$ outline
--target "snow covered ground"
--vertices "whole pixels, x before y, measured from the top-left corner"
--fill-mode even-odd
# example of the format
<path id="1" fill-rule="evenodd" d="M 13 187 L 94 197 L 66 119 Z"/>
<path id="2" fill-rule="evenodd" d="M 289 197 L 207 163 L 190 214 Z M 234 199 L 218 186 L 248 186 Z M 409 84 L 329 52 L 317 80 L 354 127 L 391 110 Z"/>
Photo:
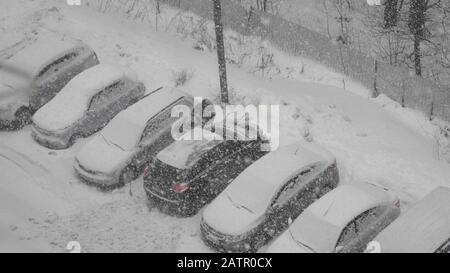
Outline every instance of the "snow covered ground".
<path id="1" fill-rule="evenodd" d="M 439 150 L 437 134 L 438 127 L 420 114 L 404 108 L 384 96 L 375 99 L 368 99 L 369 92 L 356 83 L 347 82 L 347 91 L 340 88 L 343 82 L 336 80 L 337 74 L 308 60 L 290 58 L 291 63 L 308 63 L 307 72 L 287 79 L 276 78 L 268 79 L 243 67 L 229 66 L 229 81 L 237 99 L 246 103 L 279 104 L 281 108 L 281 146 L 302 139 L 312 140 L 327 148 L 337 157 L 342 183 L 357 181 L 371 181 L 391 189 L 402 199 L 402 207 L 405 211 L 415 202 L 440 185 L 450 186 L 450 165 Z M 128 187 L 108 193 L 104 193 L 83 184 L 74 176 L 72 166 L 74 156 L 88 140 L 82 138 L 72 148 L 62 151 L 52 151 L 40 146 L 33 141 L 28 127 L 18 132 L 0 132 L 0 251 L 44 251 L 65 252 L 67 243 L 75 239 L 81 243 L 82 252 L 205 252 L 210 251 L 202 242 L 199 235 L 200 215 L 186 219 L 172 218 L 148 207 L 141 178 Z M 174 75 L 186 69 L 191 76 L 182 88 L 191 94 L 215 99 L 219 94 L 216 57 L 213 53 L 193 49 L 193 40 L 170 32 L 155 32 L 155 28 L 147 23 L 128 20 L 115 14 L 101 14 L 91 7 L 68 6 L 64 0 L 0 0 L 0 48 L 5 48 L 24 38 L 48 31 L 75 37 L 89 44 L 98 54 L 100 62 L 128 66 L 136 71 L 150 91 L 162 86 L 175 84 Z"/>

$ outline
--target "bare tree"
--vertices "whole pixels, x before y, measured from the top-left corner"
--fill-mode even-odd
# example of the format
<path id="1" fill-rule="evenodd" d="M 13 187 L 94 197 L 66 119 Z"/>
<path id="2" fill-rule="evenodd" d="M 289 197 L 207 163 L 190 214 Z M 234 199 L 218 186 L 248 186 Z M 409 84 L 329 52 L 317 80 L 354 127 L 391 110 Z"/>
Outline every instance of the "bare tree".
<path id="1" fill-rule="evenodd" d="M 213 8 L 215 28 L 216 36 L 217 50 L 219 70 L 219 74 L 221 94 L 221 99 L 222 103 L 227 104 L 229 103 L 227 79 L 226 63 L 224 41 L 223 32 L 222 15 L 221 0 L 213 0 L 214 7 Z"/>

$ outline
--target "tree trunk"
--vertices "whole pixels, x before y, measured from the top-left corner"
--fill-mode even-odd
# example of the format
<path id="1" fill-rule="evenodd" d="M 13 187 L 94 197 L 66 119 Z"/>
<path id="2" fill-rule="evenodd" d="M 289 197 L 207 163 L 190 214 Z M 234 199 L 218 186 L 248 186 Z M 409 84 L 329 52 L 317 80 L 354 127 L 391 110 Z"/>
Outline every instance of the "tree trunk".
<path id="1" fill-rule="evenodd" d="M 427 2 L 426 0 L 411 0 L 410 7 L 409 20 L 408 25 L 411 33 L 414 37 L 414 64 L 416 75 L 420 76 L 422 75 L 421 62 L 421 53 L 420 44 L 423 39 L 424 41 L 426 30 L 425 24 L 426 20 Z"/>
<path id="2" fill-rule="evenodd" d="M 221 94 L 221 100 L 223 104 L 228 104 L 229 102 L 227 79 L 226 63 L 225 54 L 224 40 L 223 33 L 222 16 L 221 5 L 221 0 L 213 0 L 214 8 L 213 7 L 214 15 L 214 19 L 216 36 L 217 50 L 219 70 L 219 74 Z"/>
<path id="3" fill-rule="evenodd" d="M 415 71 L 416 75 L 421 76 L 422 76 L 421 61 L 421 50 L 420 48 L 421 38 L 418 34 L 414 35 L 414 63 Z"/>

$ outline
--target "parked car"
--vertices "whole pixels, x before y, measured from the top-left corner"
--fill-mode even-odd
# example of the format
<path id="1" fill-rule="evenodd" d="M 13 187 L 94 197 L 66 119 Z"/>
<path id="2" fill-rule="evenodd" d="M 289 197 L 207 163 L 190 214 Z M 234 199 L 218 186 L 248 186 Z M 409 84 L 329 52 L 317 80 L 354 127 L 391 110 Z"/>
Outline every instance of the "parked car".
<path id="1" fill-rule="evenodd" d="M 316 200 L 337 186 L 339 182 L 339 175 L 334 156 L 323 149 L 312 143 L 297 143 L 280 148 L 264 156 L 244 171 L 204 210 L 201 225 L 202 238 L 207 245 L 221 252 L 252 252 L 256 251 L 267 242 L 287 228 L 290 219 L 294 219 L 305 209 Z"/>
<path id="2" fill-rule="evenodd" d="M 0 52 L 0 129 L 19 129 L 30 122 L 31 115 L 55 96 L 70 80 L 81 72 L 99 63 L 95 52 L 87 45 L 79 41 L 69 38 L 50 35 L 43 35 L 41 38 L 30 41 L 26 40 L 18 43 L 11 47 Z"/>
<path id="3" fill-rule="evenodd" d="M 210 202 L 232 182 L 242 171 L 267 153 L 260 146 L 266 144 L 266 140 L 262 134 L 255 132 L 256 140 L 242 140 L 245 138 L 236 138 L 236 140 L 226 140 L 222 137 L 229 131 L 230 136 L 234 130 L 227 128 L 221 133 L 213 133 L 200 127 L 195 127 L 189 134 L 203 134 L 203 140 L 181 140 L 173 143 L 159 153 L 154 160 L 144 172 L 144 187 L 150 202 L 162 211 L 172 215 L 187 217 L 197 214 L 202 207 Z M 247 127 L 251 130 L 258 130 L 253 127 Z"/>
<path id="4" fill-rule="evenodd" d="M 32 130 L 32 137 L 40 144 L 51 149 L 65 149 L 71 146 L 77 138 L 91 135 L 102 128 L 118 113 L 143 97 L 145 90 L 143 83 L 137 81 L 137 76 L 135 72 L 125 68 L 100 64 L 89 69 L 79 74 L 72 80 L 48 103 L 36 112 L 32 118 L 33 123 Z"/>
<path id="5" fill-rule="evenodd" d="M 188 94 L 173 88 L 161 88 L 150 94 L 135 104 L 120 113 L 91 141 L 85 145 L 76 157 L 74 167 L 76 172 L 82 180 L 105 188 L 121 186 L 134 180 L 151 161 L 156 154 L 174 141 L 171 135 L 172 124 L 176 121 L 176 117 L 171 117 L 172 108 L 178 105 L 184 105 L 190 107 L 193 111 L 194 103 L 194 98 Z M 206 100 L 203 104 L 204 108 L 212 103 Z"/>
<path id="6" fill-rule="evenodd" d="M 321 253 L 328 252 L 363 252 L 370 241 L 381 231 L 398 217 L 400 213 L 400 200 L 386 189 L 367 183 L 352 183 L 340 186 L 325 195 L 310 206 L 291 224 L 289 228 L 268 247 L 267 252 Z"/>
<path id="7" fill-rule="evenodd" d="M 373 240 L 379 244 L 381 253 L 432 253 L 436 252 L 441 253 L 450 253 L 450 188 L 444 187 L 439 187 L 424 198 L 412 207 L 384 230 Z"/>

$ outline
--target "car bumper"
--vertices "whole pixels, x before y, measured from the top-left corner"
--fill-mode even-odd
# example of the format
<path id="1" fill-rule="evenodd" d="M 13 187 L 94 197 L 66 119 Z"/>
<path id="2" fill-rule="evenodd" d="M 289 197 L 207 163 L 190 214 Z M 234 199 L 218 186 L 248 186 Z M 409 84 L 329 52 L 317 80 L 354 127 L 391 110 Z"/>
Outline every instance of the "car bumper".
<path id="1" fill-rule="evenodd" d="M 200 227 L 201 233 L 201 238 L 206 245 L 215 250 L 219 252 L 232 253 L 242 253 L 255 252 L 258 251 L 251 246 L 255 243 L 256 237 L 256 231 L 251 231 L 244 235 L 238 236 L 226 235 L 216 231 L 202 220 Z"/>
<path id="2" fill-rule="evenodd" d="M 151 189 L 148 188 L 144 182 L 144 188 L 146 192 L 149 202 L 152 207 L 156 207 L 158 209 L 162 212 L 166 214 L 178 217 L 190 217 L 195 215 L 198 211 L 193 205 L 192 203 L 176 200 L 172 200 L 164 197 L 158 194 Z"/>
<path id="3" fill-rule="evenodd" d="M 88 184 L 97 186 L 108 189 L 107 188 L 115 186 L 119 184 L 119 178 L 117 177 L 99 173 L 98 174 L 94 174 L 89 172 L 85 170 L 77 163 L 75 163 L 74 168 L 76 174 L 80 180 Z"/>
<path id="4" fill-rule="evenodd" d="M 70 147 L 70 142 L 66 136 L 62 136 L 48 134 L 44 134 L 40 132 L 36 129 L 34 125 L 33 124 L 31 134 L 33 139 L 42 146 L 46 147 L 46 148 L 58 150 L 66 149 Z"/>

